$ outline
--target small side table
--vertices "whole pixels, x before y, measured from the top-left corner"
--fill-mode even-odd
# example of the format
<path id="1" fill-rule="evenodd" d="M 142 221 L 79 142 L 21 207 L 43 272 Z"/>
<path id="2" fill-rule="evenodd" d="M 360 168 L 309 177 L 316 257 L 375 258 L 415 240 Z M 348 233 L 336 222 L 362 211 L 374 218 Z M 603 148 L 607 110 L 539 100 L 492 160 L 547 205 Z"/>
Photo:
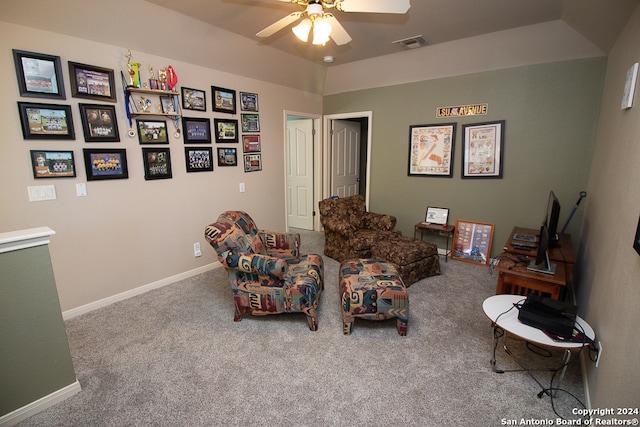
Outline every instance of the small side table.
<path id="1" fill-rule="evenodd" d="M 451 225 L 445 225 L 435 224 L 423 222 L 420 222 L 414 225 L 414 239 L 418 240 L 417 239 L 418 230 L 420 233 L 420 240 L 422 240 L 424 231 L 443 233 L 446 233 L 446 248 L 444 256 L 445 256 L 445 262 L 448 262 L 448 258 L 451 252 L 449 243 L 453 236 L 455 228 L 455 226 Z"/>

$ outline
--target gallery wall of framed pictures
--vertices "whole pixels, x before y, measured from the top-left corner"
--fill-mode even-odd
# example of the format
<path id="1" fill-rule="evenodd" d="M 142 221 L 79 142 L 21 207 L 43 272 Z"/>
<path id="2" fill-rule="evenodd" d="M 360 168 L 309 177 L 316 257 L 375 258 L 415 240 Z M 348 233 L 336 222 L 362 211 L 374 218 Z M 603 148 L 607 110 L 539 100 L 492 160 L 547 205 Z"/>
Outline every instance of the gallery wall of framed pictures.
<path id="1" fill-rule="evenodd" d="M 65 82 L 62 58 L 52 54 L 12 49 L 20 98 L 17 104 L 23 138 L 34 145 L 27 148 L 28 164 L 35 179 L 65 178 L 79 177 L 73 150 L 81 149 L 87 181 L 129 179 L 127 152 L 134 140 L 140 146 L 145 180 L 169 179 L 173 177 L 171 161 L 171 145 L 181 138 L 183 144 L 186 173 L 199 172 L 213 172 L 215 163 L 220 167 L 243 167 L 244 173 L 262 171 L 259 106 L 257 93 L 211 85 L 211 103 L 209 108 L 206 90 L 190 87 L 188 83 L 180 88 L 166 87 L 167 68 L 159 69 L 157 79 L 151 65 L 147 66 L 149 79 L 142 79 L 145 67 L 140 64 L 131 62 L 131 52 L 126 55 L 128 71 L 121 74 L 126 96 L 118 97 L 115 70 L 104 66 L 67 60 L 69 81 Z M 126 109 L 129 128 L 126 134 L 129 138 L 121 138 L 117 114 Z M 87 146 L 78 145 L 74 125 L 74 117 L 77 113 L 82 127 L 82 137 Z M 51 149 L 46 146 L 46 140 L 70 141 L 64 149 Z M 65 87 L 70 87 L 71 97 L 79 99 L 76 104 L 60 103 L 67 100 Z M 99 143 L 110 144 L 99 148 Z M 182 115 L 183 110 L 193 114 Z M 112 143 L 121 144 L 117 149 Z M 216 149 L 210 146 L 215 142 Z"/>

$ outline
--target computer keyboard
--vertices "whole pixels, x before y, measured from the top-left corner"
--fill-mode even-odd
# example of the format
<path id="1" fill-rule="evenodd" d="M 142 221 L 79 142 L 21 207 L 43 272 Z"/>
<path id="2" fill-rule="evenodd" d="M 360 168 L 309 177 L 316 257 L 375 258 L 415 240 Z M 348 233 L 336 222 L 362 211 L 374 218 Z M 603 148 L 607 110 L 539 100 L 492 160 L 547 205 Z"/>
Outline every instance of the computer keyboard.
<path id="1" fill-rule="evenodd" d="M 527 249 L 525 250 L 533 249 L 537 247 L 537 244 L 535 243 L 520 241 L 513 240 L 511 243 L 512 246 L 517 249 Z"/>

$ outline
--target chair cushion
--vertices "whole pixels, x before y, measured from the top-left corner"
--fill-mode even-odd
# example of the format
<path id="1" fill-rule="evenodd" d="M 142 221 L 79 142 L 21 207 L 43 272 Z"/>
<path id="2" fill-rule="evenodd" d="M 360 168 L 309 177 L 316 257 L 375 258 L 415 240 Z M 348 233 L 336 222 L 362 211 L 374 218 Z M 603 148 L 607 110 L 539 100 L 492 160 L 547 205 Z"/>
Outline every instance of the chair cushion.
<path id="1" fill-rule="evenodd" d="M 386 260 L 400 266 L 410 264 L 431 256 L 438 254 L 437 245 L 426 241 L 416 240 L 406 237 L 379 241 L 372 247 L 372 255 Z"/>

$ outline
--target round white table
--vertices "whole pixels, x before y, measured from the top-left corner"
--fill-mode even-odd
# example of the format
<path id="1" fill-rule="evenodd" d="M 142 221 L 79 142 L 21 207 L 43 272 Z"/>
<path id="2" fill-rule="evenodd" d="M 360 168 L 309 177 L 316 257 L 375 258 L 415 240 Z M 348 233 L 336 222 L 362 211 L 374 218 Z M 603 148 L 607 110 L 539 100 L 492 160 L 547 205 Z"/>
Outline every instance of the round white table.
<path id="1" fill-rule="evenodd" d="M 554 340 L 541 330 L 524 324 L 518 320 L 519 309 L 517 307 L 518 304 L 524 303 L 526 297 L 518 295 L 501 294 L 492 296 L 486 299 L 483 303 L 483 309 L 485 313 L 495 325 L 504 330 L 505 341 L 508 333 L 516 336 L 526 341 L 539 345 L 563 349 L 566 350 L 565 356 L 560 374 L 559 383 L 563 379 L 566 368 L 571 357 L 571 350 L 575 349 L 579 349 L 588 344 L 588 342 L 572 342 L 558 341 Z M 595 340 L 595 333 L 589 324 L 577 315 L 576 320 L 576 329 L 581 332 L 591 340 Z M 497 346 L 498 335 L 494 332 L 493 335 L 493 355 L 491 362 L 494 372 L 499 373 L 506 372 L 496 368 L 496 357 L 495 350 Z M 505 350 L 509 355 L 511 353 L 505 343 Z"/>

